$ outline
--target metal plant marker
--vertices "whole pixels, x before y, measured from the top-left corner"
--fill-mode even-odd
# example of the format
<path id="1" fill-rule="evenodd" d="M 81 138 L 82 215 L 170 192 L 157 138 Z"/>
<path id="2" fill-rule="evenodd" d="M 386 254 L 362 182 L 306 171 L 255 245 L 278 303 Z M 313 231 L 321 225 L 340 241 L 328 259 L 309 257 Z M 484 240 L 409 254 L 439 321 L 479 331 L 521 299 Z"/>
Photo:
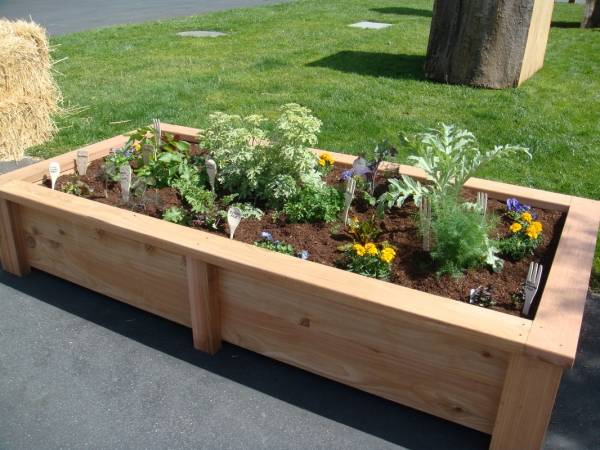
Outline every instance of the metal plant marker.
<path id="1" fill-rule="evenodd" d="M 122 193 L 122 199 L 126 204 L 129 200 L 132 178 L 132 168 L 127 164 L 120 167 L 120 185 Z"/>
<path id="2" fill-rule="evenodd" d="M 217 166 L 216 162 L 212 159 L 207 159 L 205 164 L 206 166 L 206 170 L 211 188 L 212 191 L 215 192 L 215 181 L 217 173 Z"/>
<path id="3" fill-rule="evenodd" d="M 488 200 L 488 194 L 483 192 L 477 192 L 477 204 L 484 216 L 486 215 Z"/>
<path id="4" fill-rule="evenodd" d="M 143 163 L 144 165 L 148 165 L 154 153 L 154 149 L 151 145 L 147 144 L 144 144 L 141 150 Z"/>
<path id="5" fill-rule="evenodd" d="M 525 316 L 529 315 L 533 300 L 539 288 L 540 283 L 543 271 L 543 265 L 533 262 L 530 265 L 527 277 L 525 284 L 524 293 L 525 298 L 524 301 L 523 311 L 522 311 Z"/>
<path id="6" fill-rule="evenodd" d="M 76 165 L 77 169 L 77 173 L 81 176 L 85 176 L 86 174 L 89 162 L 89 152 L 86 150 L 80 150 L 77 152 Z"/>
<path id="7" fill-rule="evenodd" d="M 424 197 L 421 202 L 420 209 L 420 217 L 422 226 L 423 240 L 423 250 L 429 252 L 431 249 L 431 227 L 432 213 L 431 204 L 430 200 L 426 197 Z"/>
<path id="8" fill-rule="evenodd" d="M 237 207 L 229 207 L 227 215 L 227 219 L 230 232 L 230 239 L 233 239 L 235 231 L 240 223 L 242 218 L 242 214 L 241 210 Z"/>
<path id="9" fill-rule="evenodd" d="M 346 225 L 348 224 L 349 212 L 352 202 L 354 198 L 356 187 L 356 179 L 352 177 L 347 180 L 346 189 L 344 195 L 345 202 L 344 209 L 344 224 Z"/>
<path id="10" fill-rule="evenodd" d="M 51 182 L 51 187 L 54 191 L 56 183 L 56 182 L 58 178 L 60 175 L 60 164 L 57 162 L 51 162 L 49 165 L 49 171 Z"/>

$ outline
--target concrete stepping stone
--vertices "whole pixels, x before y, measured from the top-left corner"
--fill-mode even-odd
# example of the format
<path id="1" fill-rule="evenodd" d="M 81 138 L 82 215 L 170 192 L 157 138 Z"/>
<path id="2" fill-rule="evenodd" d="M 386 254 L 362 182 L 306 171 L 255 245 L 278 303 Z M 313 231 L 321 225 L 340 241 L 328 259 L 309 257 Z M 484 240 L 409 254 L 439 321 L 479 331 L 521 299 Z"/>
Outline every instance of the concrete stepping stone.
<path id="1" fill-rule="evenodd" d="M 205 37 L 209 37 L 213 38 L 222 36 L 226 36 L 226 33 L 225 33 L 214 31 L 194 30 L 196 31 L 189 31 L 181 32 L 177 33 L 177 35 L 185 37 L 197 37 L 201 38 Z"/>
<path id="2" fill-rule="evenodd" d="M 365 21 L 361 21 L 363 22 L 359 22 L 349 25 L 351 27 L 363 29 L 370 29 L 377 30 L 387 28 L 392 26 L 392 24 L 375 22 Z"/>

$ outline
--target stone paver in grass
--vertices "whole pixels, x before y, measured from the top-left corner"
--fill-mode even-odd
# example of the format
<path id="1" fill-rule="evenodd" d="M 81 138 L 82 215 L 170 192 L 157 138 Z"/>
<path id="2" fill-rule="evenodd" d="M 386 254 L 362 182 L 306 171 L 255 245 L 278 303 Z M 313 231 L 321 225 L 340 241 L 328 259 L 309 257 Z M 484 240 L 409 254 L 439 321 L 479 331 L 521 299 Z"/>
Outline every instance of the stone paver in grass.
<path id="1" fill-rule="evenodd" d="M 361 21 L 363 22 L 358 22 L 350 25 L 348 26 L 363 29 L 370 29 L 377 30 L 387 28 L 392 26 L 392 24 L 375 22 L 365 21 Z"/>
<path id="2" fill-rule="evenodd" d="M 209 37 L 213 38 L 222 36 L 226 36 L 226 33 L 225 33 L 214 31 L 194 30 L 196 31 L 189 31 L 181 32 L 177 33 L 177 35 L 185 37 Z"/>

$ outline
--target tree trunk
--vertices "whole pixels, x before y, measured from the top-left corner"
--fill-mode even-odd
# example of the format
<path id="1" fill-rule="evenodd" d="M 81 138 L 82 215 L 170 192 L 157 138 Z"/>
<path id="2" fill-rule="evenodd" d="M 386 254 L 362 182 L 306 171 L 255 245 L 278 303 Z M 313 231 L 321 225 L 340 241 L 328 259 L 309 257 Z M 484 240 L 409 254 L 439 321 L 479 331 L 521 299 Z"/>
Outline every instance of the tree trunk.
<path id="1" fill-rule="evenodd" d="M 460 84 L 499 89 L 518 85 L 530 76 L 542 66 L 551 19 L 553 0 L 435 0 L 425 70 L 426 76 L 430 79 L 453 84 Z"/>
<path id="2" fill-rule="evenodd" d="M 586 9 L 584 18 L 582 24 L 582 28 L 596 28 L 600 27 L 600 0 L 587 0 L 586 5 Z"/>

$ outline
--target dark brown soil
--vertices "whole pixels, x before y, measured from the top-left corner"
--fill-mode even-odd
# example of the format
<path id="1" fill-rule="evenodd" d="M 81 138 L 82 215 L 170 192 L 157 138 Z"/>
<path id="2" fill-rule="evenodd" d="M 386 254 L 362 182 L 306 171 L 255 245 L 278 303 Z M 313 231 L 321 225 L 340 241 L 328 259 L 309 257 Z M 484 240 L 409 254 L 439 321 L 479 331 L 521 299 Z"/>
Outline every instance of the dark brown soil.
<path id="1" fill-rule="evenodd" d="M 540 262 L 544 267 L 543 287 L 552 262 L 565 217 L 561 212 L 539 209 L 535 210 L 544 230 L 544 241 L 536 250 L 534 255 L 517 262 L 506 261 L 502 273 L 495 273 L 487 269 L 473 269 L 466 271 L 463 277 L 437 276 L 429 254 L 421 250 L 421 241 L 413 217 L 419 210 L 409 201 L 402 209 L 395 208 L 382 220 L 378 221 L 383 232 L 378 241 L 387 241 L 397 248 L 397 256 L 393 263 L 391 282 L 407 287 L 465 302 L 469 301 L 470 289 L 482 286 L 490 289 L 494 303 L 489 308 L 519 316 L 521 307 L 514 304 L 514 295 L 518 293 L 526 277 L 530 261 Z M 337 224 L 289 224 L 280 218 L 275 220 L 270 210 L 261 220 L 243 220 L 235 234 L 236 240 L 251 244 L 258 240 L 262 231 L 269 231 L 275 239 L 293 245 L 297 251 L 307 250 L 311 261 L 335 267 L 341 256 L 338 247 L 342 244 L 352 242 L 351 237 Z M 86 176 L 80 178 L 74 175 L 60 177 L 56 187 L 61 190 L 65 183 L 80 179 L 93 189 L 92 200 L 160 218 L 165 210 L 172 206 L 184 206 L 176 191 L 170 188 L 147 191 L 141 199 L 134 196 L 128 204 L 122 203 L 119 183 L 106 183 L 103 179 L 102 161 L 94 161 L 90 166 Z M 352 216 L 364 219 L 371 218 L 371 210 L 361 205 L 353 205 Z M 504 204 L 495 200 L 489 200 L 488 213 L 501 217 L 504 211 Z M 507 221 L 500 219 L 496 235 L 502 236 L 506 233 Z M 226 225 L 221 225 L 218 231 L 207 230 L 227 237 Z M 336 171 L 328 177 L 328 182 L 335 182 L 340 172 Z M 381 179 L 379 190 L 384 186 L 385 180 Z M 473 197 L 472 193 L 465 193 L 465 198 Z"/>

